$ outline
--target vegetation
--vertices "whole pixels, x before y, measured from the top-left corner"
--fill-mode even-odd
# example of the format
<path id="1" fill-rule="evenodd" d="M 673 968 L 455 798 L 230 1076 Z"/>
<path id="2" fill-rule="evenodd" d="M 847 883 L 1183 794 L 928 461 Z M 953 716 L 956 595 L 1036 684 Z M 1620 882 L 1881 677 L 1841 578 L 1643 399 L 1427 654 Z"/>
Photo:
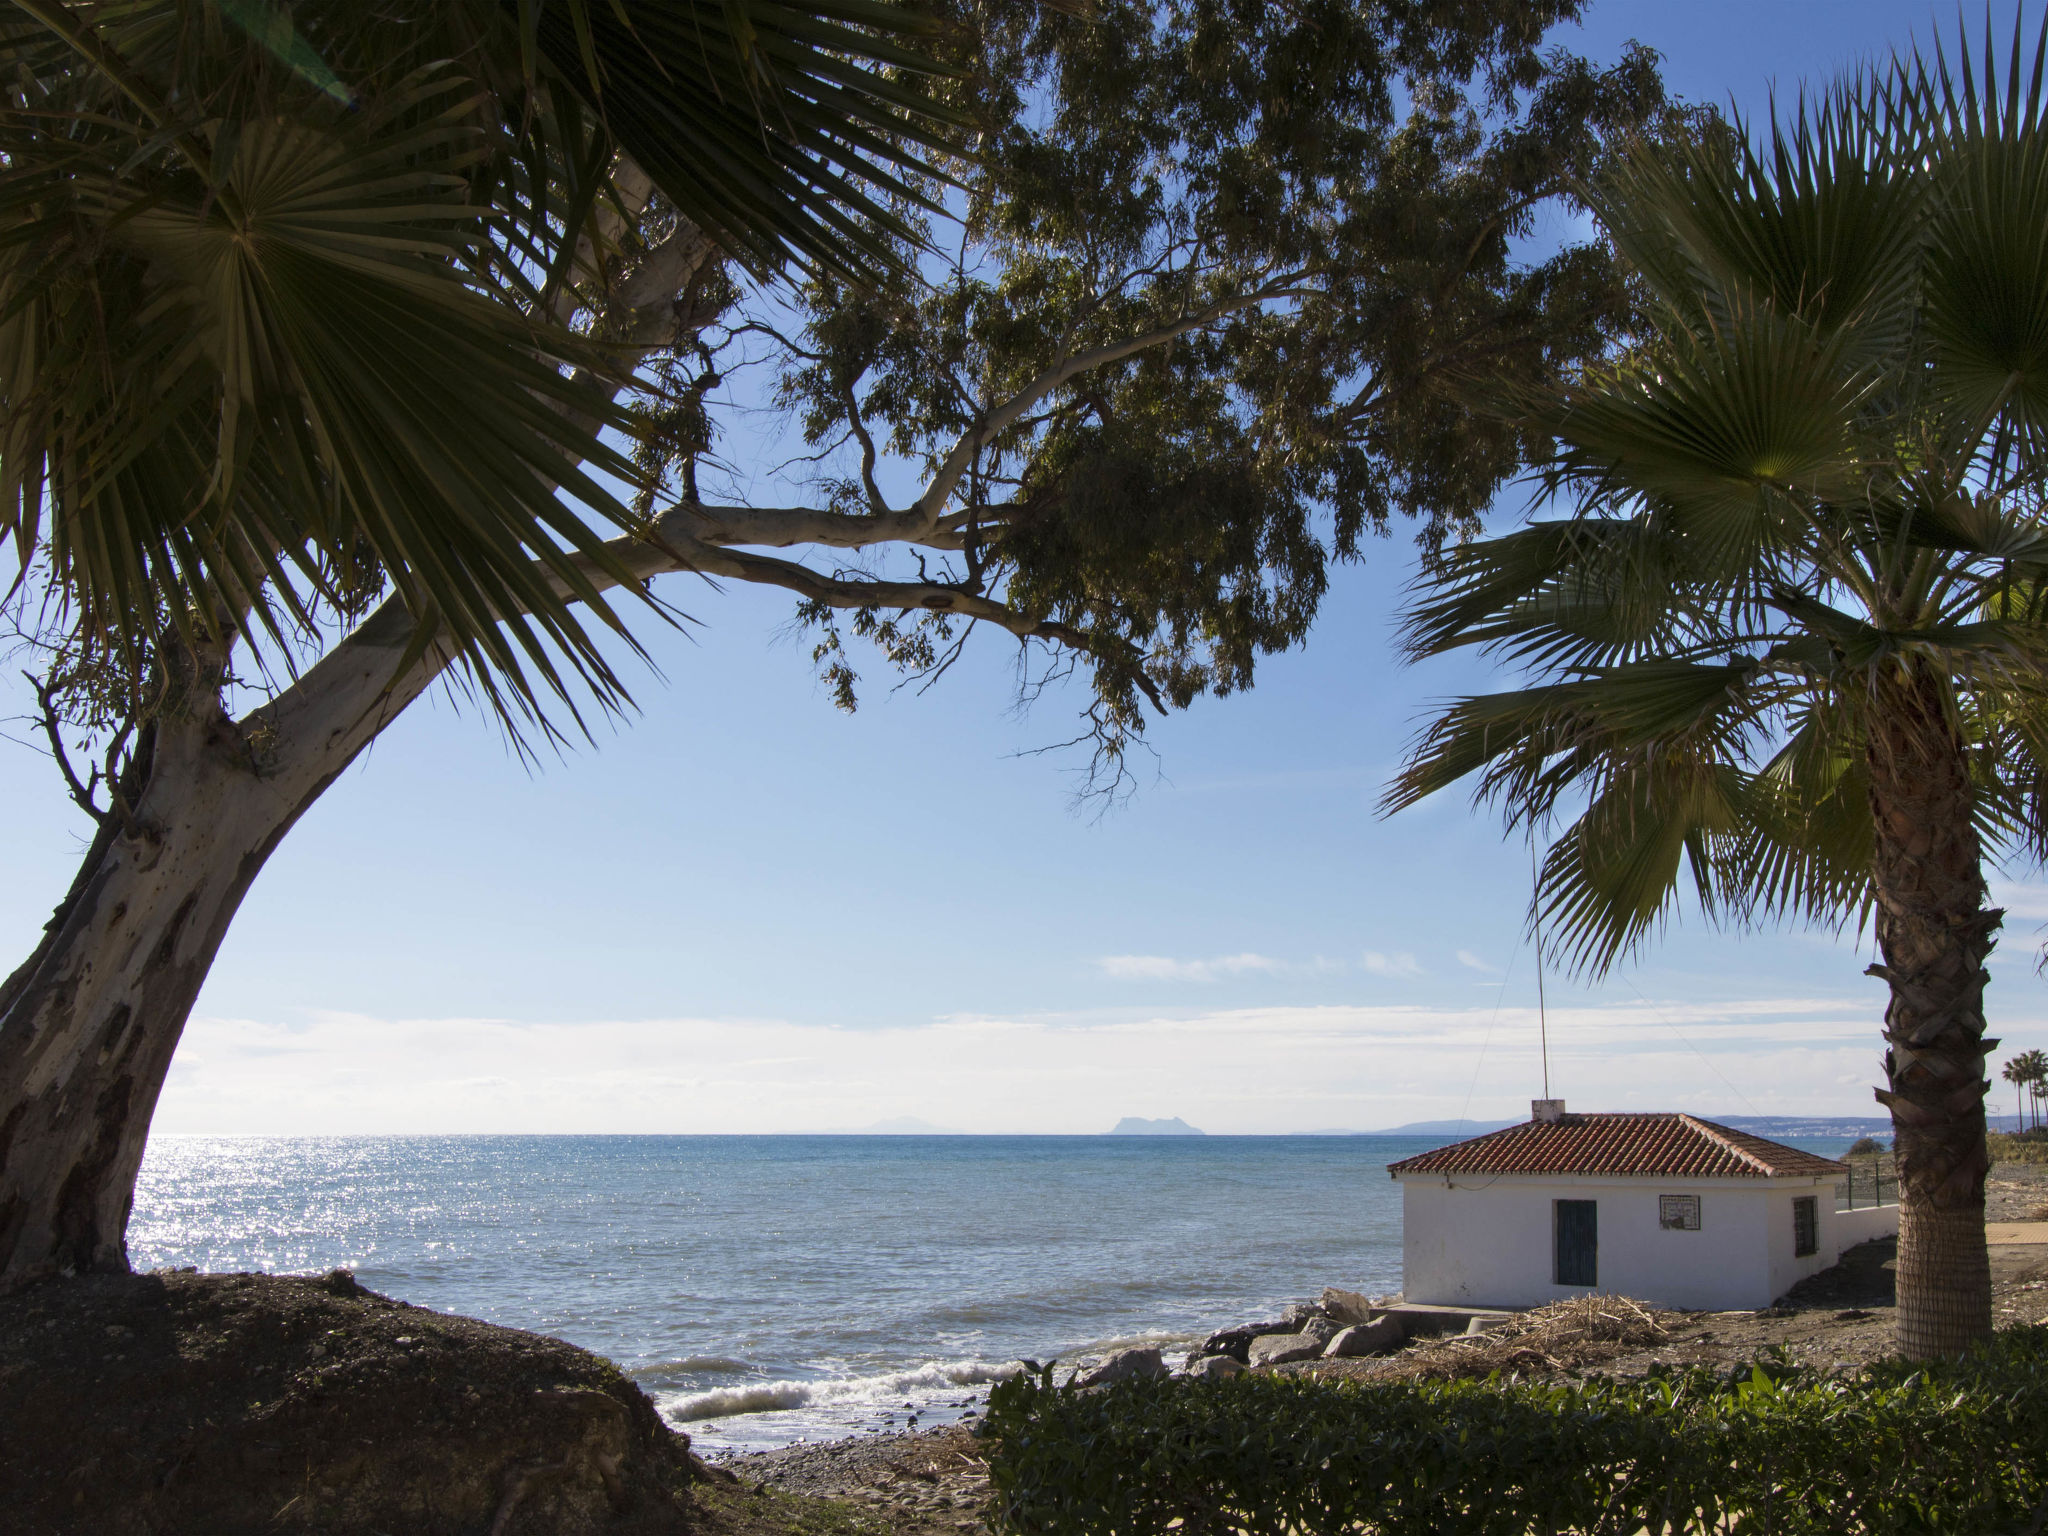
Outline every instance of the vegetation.
<path id="1" fill-rule="evenodd" d="M 904 12 L 867 0 L 789 11 L 770 0 L 402 0 L 375 13 L 334 0 L 148 0 L 104 8 L 19 1 L 0 29 L 9 76 L 0 203 L 4 509 L 22 579 L 12 589 L 53 753 L 96 835 L 40 944 L 0 990 L 0 1287 L 52 1272 L 124 1266 L 123 1228 L 150 1115 L 192 1000 L 263 861 L 381 730 L 438 680 L 469 690 L 529 743 L 627 700 L 613 634 L 658 621 L 647 582 L 672 571 L 787 590 L 839 701 L 855 704 L 854 641 L 931 680 L 984 625 L 1022 646 L 1027 693 L 1072 675 L 1108 787 L 1147 710 L 1248 686 L 1259 657 L 1304 637 L 1334 560 L 1409 514 L 1442 531 L 1477 517 L 1531 438 L 1471 404 L 1478 380 L 1539 386 L 1609 346 L 1631 315 L 1626 281 L 1597 243 L 1519 262 L 1515 239 L 1663 106 L 1652 60 L 1636 52 L 1605 73 L 1540 44 L 1578 0 L 1324 0 L 1293 7 L 1016 0 Z M 718 498 L 724 380 L 765 369 L 808 447 L 789 505 Z"/>
<path id="2" fill-rule="evenodd" d="M 1881 1156 L 1885 1149 L 1877 1139 L 1865 1136 L 1860 1138 L 1853 1143 L 1845 1155 L 1849 1157 Z"/>
<path id="3" fill-rule="evenodd" d="M 1546 1384 L 1487 1381 L 1346 1383 L 1254 1372 L 1218 1381 L 1140 1380 L 1083 1392 L 1056 1386 L 1050 1368 L 994 1388 L 987 1424 L 1000 1529 L 1051 1536 L 1146 1536 L 1171 1530 L 1271 1536 L 1335 1536 L 1364 1529 L 1393 1536 L 1521 1536 L 1530 1530 L 1620 1536 L 1764 1529 L 1783 1536 L 2026 1530 L 2048 1504 L 2048 1328 L 2009 1329 L 1964 1358 L 1926 1366 L 1893 1361 L 1848 1380 L 1771 1361 L 1733 1379 L 1703 1367 L 1633 1379 Z"/>
<path id="4" fill-rule="evenodd" d="M 2048 1138 L 2042 1138 L 2037 1131 L 2017 1135 L 1993 1132 L 1986 1137 L 1988 1154 L 1993 1163 L 2048 1164 Z"/>
<path id="5" fill-rule="evenodd" d="M 1554 945 L 1597 973 L 1641 943 L 1687 897 L 1717 921 L 1872 922 L 1888 988 L 1884 1102 L 1893 1114 L 1900 1171 L 1899 1344 L 1913 1356 L 1951 1354 L 1990 1334 L 1990 1288 L 1983 1229 L 1986 962 L 2002 914 L 1984 907 L 1986 858 L 2025 866 L 2048 849 L 2048 338 L 2047 31 L 2041 48 L 1917 62 L 1855 77 L 1759 134 L 1711 125 L 1635 154 L 1598 195 L 1600 219 L 1643 283 L 1653 318 L 1640 344 L 1530 407 L 1556 444 L 1546 472 L 1572 514 L 1457 547 L 1426 582 L 1407 622 L 1416 656 L 1480 646 L 1526 672 L 1526 687 L 1457 701 L 1428 728 L 1390 796 L 1402 806 L 1477 773 L 1478 794 L 1548 839 L 1538 902 Z"/>
<path id="6" fill-rule="evenodd" d="M 635 470 L 600 434 L 633 425 L 618 396 L 643 345 L 675 334 L 674 304 L 718 246 L 736 260 L 852 273 L 883 259 L 917 149 L 949 126 L 893 71 L 916 63 L 897 39 L 932 25 L 869 0 L 826 0 L 802 13 L 762 0 L 623 8 L 570 0 L 548 7 L 442 0 L 392 6 L 211 0 L 70 6 L 21 0 L 0 10 L 0 401 L 0 525 L 18 567 L 3 592 L 36 678 L 47 742 L 95 832 L 74 884 L 27 960 L 0 987 L 0 1282 L 125 1264 L 121 1239 L 148 1120 L 186 1014 L 250 880 L 305 807 L 429 678 L 450 670 L 510 718 L 582 694 L 614 705 L 623 688 L 596 636 L 624 625 L 604 589 L 641 593 L 646 519 L 607 487 Z M 612 330 L 588 324 L 602 296 Z M 620 288 L 628 270 L 659 291 Z"/>
<path id="7" fill-rule="evenodd" d="M 2040 1101 L 2048 1092 L 2048 1053 L 2033 1048 L 2008 1061 L 2002 1070 L 2003 1079 L 2020 1090 L 2023 1096 L 2019 1107 L 2020 1131 L 2025 1132 L 2041 1125 Z"/>

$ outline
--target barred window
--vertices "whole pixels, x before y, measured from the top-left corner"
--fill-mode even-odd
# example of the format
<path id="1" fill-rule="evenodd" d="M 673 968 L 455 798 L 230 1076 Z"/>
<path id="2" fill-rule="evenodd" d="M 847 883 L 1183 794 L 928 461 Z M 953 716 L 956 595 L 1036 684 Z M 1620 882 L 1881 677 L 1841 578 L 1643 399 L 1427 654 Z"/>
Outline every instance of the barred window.
<path id="1" fill-rule="evenodd" d="M 1793 1199 L 1793 1213 L 1795 1248 L 1795 1256 L 1803 1257 L 1816 1254 L 1818 1246 L 1818 1217 L 1817 1197 L 1806 1196 Z"/>

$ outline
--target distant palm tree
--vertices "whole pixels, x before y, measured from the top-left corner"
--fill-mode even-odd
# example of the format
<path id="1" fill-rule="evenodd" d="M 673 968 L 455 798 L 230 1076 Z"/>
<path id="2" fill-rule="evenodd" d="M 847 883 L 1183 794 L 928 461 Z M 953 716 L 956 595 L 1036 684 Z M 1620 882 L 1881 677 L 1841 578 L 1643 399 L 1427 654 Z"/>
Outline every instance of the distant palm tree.
<path id="1" fill-rule="evenodd" d="M 2029 1129 L 2028 1102 L 2033 1096 L 2034 1077 L 2032 1063 L 2027 1059 L 2032 1053 L 2025 1053 L 2007 1061 L 2002 1069 L 2001 1077 L 2016 1088 L 2016 1109 L 2020 1131 Z"/>
<path id="2" fill-rule="evenodd" d="M 1898 1344 L 1915 1357 L 1956 1353 L 1992 1329 L 1983 1196 L 1986 1155 L 1984 965 L 2003 914 L 1985 907 L 1984 858 L 2037 863 L 2048 848 L 2048 140 L 2043 121 L 2048 55 L 2039 47 L 2028 79 L 2017 33 L 2010 65 L 1911 61 L 1853 78 L 1750 143 L 1738 124 L 1641 151 L 1600 197 L 1602 222 L 1640 272 L 1654 321 L 1640 346 L 1536 410 L 1557 445 L 1552 486 L 1577 500 L 1577 514 L 1453 549 L 1428 578 L 1407 625 L 1417 656 L 1482 645 L 1531 673 L 1528 688 L 1457 701 L 1428 728 L 1389 797 L 1399 807 L 1477 773 L 1478 791 L 1533 828 L 1579 809 L 1543 861 L 1539 908 L 1552 942 L 1585 969 L 1600 972 L 1653 932 L 1687 891 L 1715 918 L 1873 922 L 1890 996 L 1883 1031 L 1901 1185 Z"/>
<path id="3" fill-rule="evenodd" d="M 2040 1103 L 2043 1096 L 2048 1096 L 2048 1054 L 2039 1049 L 2032 1049 L 2019 1055 L 2007 1064 L 2004 1073 L 2008 1080 L 2015 1082 L 2025 1095 L 2032 1114 L 2023 1116 L 2023 1129 L 2029 1128 L 2024 1122 L 2030 1119 L 2032 1128 L 2038 1128 L 2042 1123 Z"/>

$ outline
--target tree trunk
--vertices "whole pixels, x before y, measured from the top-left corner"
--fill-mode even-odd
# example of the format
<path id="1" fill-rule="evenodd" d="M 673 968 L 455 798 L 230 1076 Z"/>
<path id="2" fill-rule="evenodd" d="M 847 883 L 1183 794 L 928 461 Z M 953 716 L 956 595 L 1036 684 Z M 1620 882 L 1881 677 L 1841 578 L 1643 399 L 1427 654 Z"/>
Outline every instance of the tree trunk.
<path id="1" fill-rule="evenodd" d="M 126 1268 L 125 1230 L 151 1118 L 182 1029 L 241 901 L 277 843 L 354 758 L 442 673 L 452 658 L 435 646 L 400 673 L 415 632 L 412 617 L 394 596 L 273 702 L 235 723 L 212 697 L 185 716 L 158 722 L 127 794 L 133 828 L 103 826 L 37 948 L 0 989 L 0 1292 L 55 1274 Z M 685 220 L 619 282 L 607 313 L 624 327 L 618 339 L 648 355 L 715 321 L 724 309 L 689 304 L 699 277 L 721 260 L 717 245 Z M 613 540 L 612 552 L 643 577 L 688 567 L 661 543 L 635 534 Z M 629 200 L 645 197 L 651 184 L 630 167 L 623 184 Z M 610 575 L 585 567 L 599 591 L 613 586 Z M 841 606 L 864 605 L 871 595 L 840 593 Z M 788 544 L 818 537 L 809 525 Z"/>
<path id="2" fill-rule="evenodd" d="M 1998 1042 L 1984 1039 L 1985 964 L 2003 913 L 1983 908 L 1984 886 L 1967 758 L 1938 673 L 1913 665 L 1885 671 L 1872 686 L 1868 758 L 1874 829 L 1875 931 L 1883 962 L 1869 969 L 1891 986 L 1885 1021 L 1887 1087 L 1875 1096 L 1891 1110 L 1895 1128 L 1901 1211 L 1897 1269 L 1897 1346 L 1910 1358 L 1952 1355 L 1991 1335 L 1992 1318 L 1983 1185 L 1987 1169 L 1985 1056 Z"/>
<path id="3" fill-rule="evenodd" d="M 374 616 L 277 700 L 239 723 L 228 718 L 209 689 L 201 688 L 197 704 L 157 721 L 139 748 L 128 796 L 129 822 L 103 826 L 35 952 L 0 988 L 0 1292 L 55 1275 L 127 1268 L 125 1231 L 149 1125 L 184 1024 L 240 904 L 274 847 L 339 773 L 441 671 L 442 658 L 429 656 L 393 685 L 411 623 L 394 603 Z"/>

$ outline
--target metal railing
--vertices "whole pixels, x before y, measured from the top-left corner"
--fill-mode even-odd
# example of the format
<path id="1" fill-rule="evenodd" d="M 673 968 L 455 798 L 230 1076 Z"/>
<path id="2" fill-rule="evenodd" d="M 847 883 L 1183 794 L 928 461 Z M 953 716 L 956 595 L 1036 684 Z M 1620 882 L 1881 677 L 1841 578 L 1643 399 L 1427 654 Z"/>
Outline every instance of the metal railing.
<path id="1" fill-rule="evenodd" d="M 1835 1189 L 1835 1210 L 1849 1210 L 1898 1203 L 1898 1181 L 1895 1156 L 1891 1152 L 1876 1155 L 1848 1159 L 1849 1169 L 1847 1177 L 1836 1182 Z"/>

